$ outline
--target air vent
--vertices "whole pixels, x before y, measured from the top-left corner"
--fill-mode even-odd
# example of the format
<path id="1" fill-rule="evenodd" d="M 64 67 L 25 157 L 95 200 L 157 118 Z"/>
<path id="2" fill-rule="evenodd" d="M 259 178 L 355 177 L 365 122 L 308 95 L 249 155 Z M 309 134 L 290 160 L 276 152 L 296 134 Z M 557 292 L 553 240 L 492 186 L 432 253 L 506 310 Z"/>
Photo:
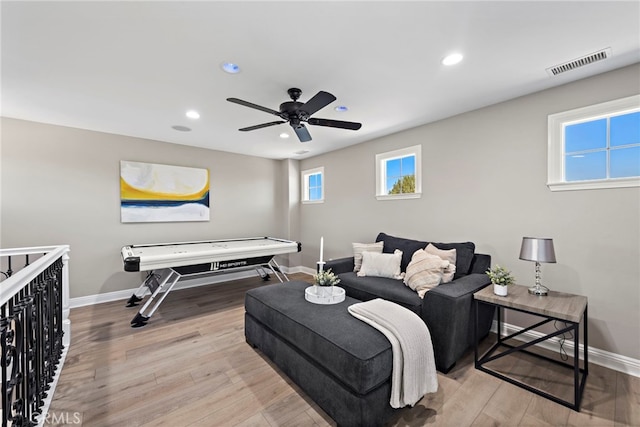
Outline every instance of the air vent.
<path id="1" fill-rule="evenodd" d="M 594 53 L 573 60 L 550 68 L 546 70 L 548 74 L 554 76 L 601 60 L 608 59 L 611 55 L 611 48 L 606 48 Z"/>

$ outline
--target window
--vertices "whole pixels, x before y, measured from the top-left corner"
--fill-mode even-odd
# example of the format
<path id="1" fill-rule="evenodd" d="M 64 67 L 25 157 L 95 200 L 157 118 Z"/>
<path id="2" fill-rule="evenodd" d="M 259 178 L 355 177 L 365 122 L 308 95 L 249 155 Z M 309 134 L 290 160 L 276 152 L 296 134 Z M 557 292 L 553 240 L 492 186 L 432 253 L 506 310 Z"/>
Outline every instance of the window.
<path id="1" fill-rule="evenodd" d="M 324 168 L 322 167 L 306 170 L 301 172 L 302 178 L 302 203 L 322 203 L 324 200 L 324 186 L 323 182 Z"/>
<path id="2" fill-rule="evenodd" d="M 630 97 L 556 114 L 549 116 L 548 173 L 548 186 L 553 191 L 640 186 L 640 95 Z"/>
<path id="3" fill-rule="evenodd" d="M 419 198 L 421 195 L 421 145 L 415 146 L 376 155 L 376 196 L 378 200 L 387 200 L 413 198 Z"/>

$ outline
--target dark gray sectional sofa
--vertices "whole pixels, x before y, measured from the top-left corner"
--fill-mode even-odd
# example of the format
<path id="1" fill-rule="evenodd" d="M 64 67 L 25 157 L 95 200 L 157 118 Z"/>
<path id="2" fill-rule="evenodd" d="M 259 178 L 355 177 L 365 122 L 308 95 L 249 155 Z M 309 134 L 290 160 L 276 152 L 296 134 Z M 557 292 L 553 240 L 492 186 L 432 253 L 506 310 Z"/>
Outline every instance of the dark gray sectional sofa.
<path id="1" fill-rule="evenodd" d="M 423 300 L 401 280 L 378 277 L 358 277 L 354 271 L 354 258 L 350 257 L 331 260 L 326 263 L 325 269 L 330 269 L 341 278 L 340 286 L 344 288 L 348 296 L 363 301 L 380 298 L 395 302 L 413 311 L 423 319 L 429 329 L 433 343 L 437 370 L 447 373 L 468 348 L 473 344 L 475 319 L 472 315 L 473 294 L 491 283 L 485 272 L 490 268 L 491 260 L 490 255 L 475 253 L 475 246 L 473 242 L 455 243 L 440 243 L 432 242 L 437 248 L 445 250 L 455 248 L 457 253 L 456 270 L 453 281 L 439 285 L 427 292 Z M 381 233 L 376 237 L 376 242 L 384 241 L 383 253 L 393 253 L 396 248 L 403 251 L 401 271 L 405 271 L 415 250 L 426 248 L 429 242 L 396 237 Z M 483 337 L 489 332 L 495 309 L 481 303 L 478 315 L 479 337 Z"/>

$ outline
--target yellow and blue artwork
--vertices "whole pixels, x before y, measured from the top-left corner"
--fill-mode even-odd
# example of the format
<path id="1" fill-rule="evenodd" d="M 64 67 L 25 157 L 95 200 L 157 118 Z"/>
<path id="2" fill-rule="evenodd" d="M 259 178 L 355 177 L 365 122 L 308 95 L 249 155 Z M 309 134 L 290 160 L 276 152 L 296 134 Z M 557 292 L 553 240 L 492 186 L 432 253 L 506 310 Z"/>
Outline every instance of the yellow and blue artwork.
<path id="1" fill-rule="evenodd" d="M 209 199 L 209 187 L 210 181 L 208 169 L 186 167 L 128 161 L 120 161 L 121 222 L 126 223 L 143 222 L 208 221 L 210 216 Z"/>

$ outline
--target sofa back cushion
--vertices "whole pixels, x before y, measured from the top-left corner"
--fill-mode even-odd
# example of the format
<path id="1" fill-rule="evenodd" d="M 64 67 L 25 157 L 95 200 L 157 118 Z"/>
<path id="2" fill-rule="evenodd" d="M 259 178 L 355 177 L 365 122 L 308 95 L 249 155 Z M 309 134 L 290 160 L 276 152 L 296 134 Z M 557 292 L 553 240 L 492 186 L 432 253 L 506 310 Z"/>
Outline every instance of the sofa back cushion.
<path id="1" fill-rule="evenodd" d="M 376 242 L 383 241 L 383 253 L 392 253 L 397 249 L 403 251 L 401 266 L 401 271 L 405 273 L 407 267 L 410 262 L 413 255 L 418 249 L 425 249 L 430 242 L 409 239 L 391 236 L 382 232 L 376 237 Z M 470 273 L 471 266 L 475 251 L 475 245 L 473 242 L 451 243 L 442 243 L 432 242 L 435 247 L 442 250 L 456 249 L 456 271 L 454 276 L 454 280 Z"/>
<path id="2" fill-rule="evenodd" d="M 427 246 L 428 242 L 424 242 L 420 241 L 402 238 L 391 236 L 384 233 L 379 233 L 375 241 L 378 242 L 383 241 L 383 253 L 393 253 L 397 249 L 403 252 L 400 268 L 401 266 L 401 272 L 406 272 L 406 269 L 411 260 L 413 253 L 419 249 L 423 249 Z"/>
<path id="3" fill-rule="evenodd" d="M 454 275 L 454 280 L 470 273 L 472 263 L 475 251 L 475 245 L 473 242 L 451 243 L 440 243 L 434 242 L 433 245 L 437 248 L 443 250 L 456 249 L 456 271 Z"/>

